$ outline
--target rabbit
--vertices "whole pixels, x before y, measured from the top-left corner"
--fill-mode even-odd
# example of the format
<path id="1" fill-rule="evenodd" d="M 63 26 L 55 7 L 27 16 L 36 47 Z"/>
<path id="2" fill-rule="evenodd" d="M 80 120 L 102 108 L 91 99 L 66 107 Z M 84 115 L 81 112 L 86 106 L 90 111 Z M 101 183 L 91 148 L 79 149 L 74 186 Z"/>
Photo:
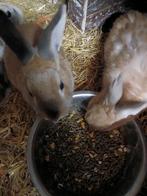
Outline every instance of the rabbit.
<path id="1" fill-rule="evenodd" d="M 0 40 L 0 104 L 2 104 L 7 95 L 11 92 L 11 87 L 10 83 L 7 78 L 6 72 L 4 67 L 3 56 L 4 58 L 5 45 L 4 41 L 1 39 Z M 22 11 L 17 7 L 9 3 L 0 3 L 0 10 L 3 11 L 12 22 L 17 25 L 20 24 L 22 24 L 24 21 L 24 19 Z"/>
<path id="2" fill-rule="evenodd" d="M 5 13 L 10 20 L 11 20 L 11 22 L 17 25 L 22 24 L 24 23 L 24 19 L 23 12 L 17 7 L 16 6 L 9 3 L 1 3 L 0 1 L 0 10 Z M 5 44 L 1 38 L 0 40 L 0 61 L 2 61 L 4 54 Z"/>
<path id="3" fill-rule="evenodd" d="M 24 23 L 24 19 L 23 12 L 17 7 L 16 6 L 9 3 L 1 3 L 0 1 L 0 10 L 5 13 L 10 20 L 15 24 L 17 25 L 22 24 Z M 3 58 L 4 54 L 5 44 L 1 38 L 0 40 L 0 62 Z"/>
<path id="4" fill-rule="evenodd" d="M 103 79 L 103 87 L 102 91 L 92 98 L 87 107 L 87 110 L 85 116 L 86 121 L 92 126 L 100 130 L 110 130 L 116 128 L 133 119 L 138 114 L 147 107 L 147 15 L 132 10 L 127 13 L 121 16 L 115 21 L 111 30 L 105 42 L 104 47 L 104 57 L 105 67 Z"/>
<path id="5" fill-rule="evenodd" d="M 8 19 L 4 13 L 0 12 L 0 27 L 5 23 L 5 28 L 0 30 L 0 35 L 4 41 L 7 46 L 4 53 L 4 61 L 5 67 L 8 77 L 10 81 L 22 94 L 24 98 L 28 103 L 36 112 L 40 117 L 50 120 L 53 122 L 55 122 L 69 111 L 71 105 L 74 86 L 73 76 L 69 62 L 66 59 L 63 53 L 60 49 L 64 33 L 65 26 L 67 14 L 67 8 L 66 3 L 62 4 L 49 25 L 44 29 L 43 29 L 38 25 L 34 23 L 23 24 L 19 25 L 15 25 Z"/>
<path id="6" fill-rule="evenodd" d="M 4 3 L 0 2 L 0 10 L 4 12 L 11 21 L 15 24 L 22 24 L 24 23 L 24 19 L 23 12 L 16 6 L 12 4 L 8 3 Z"/>
<path id="7" fill-rule="evenodd" d="M 4 64 L 3 61 L 0 61 L 0 104 L 1 106 L 4 102 L 5 104 L 5 98 L 10 94 L 11 90 L 11 85 L 8 79 L 4 68 Z"/>

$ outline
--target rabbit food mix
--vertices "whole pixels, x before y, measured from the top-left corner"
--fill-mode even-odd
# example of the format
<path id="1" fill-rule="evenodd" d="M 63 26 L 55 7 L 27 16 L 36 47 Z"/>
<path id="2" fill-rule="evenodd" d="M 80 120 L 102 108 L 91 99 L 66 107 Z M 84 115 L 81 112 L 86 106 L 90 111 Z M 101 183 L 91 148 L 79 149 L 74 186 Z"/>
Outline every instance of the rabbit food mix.
<path id="1" fill-rule="evenodd" d="M 56 124 L 44 131 L 38 142 L 38 146 L 37 153 L 38 157 L 36 157 L 39 171 L 47 187 L 49 187 L 60 192 L 64 195 L 84 195 L 88 195 L 92 193 L 94 194 L 98 191 L 102 193 L 104 186 L 112 186 L 113 182 L 118 179 L 117 177 L 119 176 L 124 164 L 126 154 L 130 151 L 124 144 L 123 137 L 120 130 L 114 130 L 110 132 L 100 132 L 89 127 L 86 123 L 83 117 L 77 112 L 71 112 L 67 117 L 62 119 Z"/>

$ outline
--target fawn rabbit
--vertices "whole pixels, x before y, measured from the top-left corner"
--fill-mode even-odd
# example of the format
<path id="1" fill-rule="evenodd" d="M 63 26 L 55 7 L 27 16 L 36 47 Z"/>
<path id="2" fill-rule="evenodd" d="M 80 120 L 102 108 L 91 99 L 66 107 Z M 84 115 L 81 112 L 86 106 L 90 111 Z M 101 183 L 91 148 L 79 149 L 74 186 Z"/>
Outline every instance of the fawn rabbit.
<path id="1" fill-rule="evenodd" d="M 4 61 L 7 74 L 10 81 L 22 94 L 24 98 L 33 108 L 37 113 L 39 115 L 50 120 L 55 121 L 67 113 L 70 107 L 72 99 L 73 85 L 73 78 L 69 62 L 65 58 L 63 54 L 59 53 L 60 47 L 62 43 L 62 38 L 63 38 L 66 20 L 66 5 L 62 4 L 50 24 L 44 29 L 36 24 L 30 24 L 14 25 L 6 16 L 3 12 L 0 12 L 0 25 L 1 27 L 5 24 L 4 28 L 0 30 L 0 35 L 4 41 L 7 46 L 4 53 Z"/>
<path id="2" fill-rule="evenodd" d="M 93 126 L 97 128 L 105 130 L 114 128 L 121 125 L 127 121 L 131 119 L 140 112 L 147 107 L 147 15 L 140 13 L 136 11 L 130 11 L 126 14 L 121 16 L 115 21 L 113 26 L 106 40 L 104 51 L 104 58 L 106 66 L 104 73 L 103 84 L 103 90 L 95 97 L 91 100 L 87 108 L 87 112 L 85 117 L 88 123 Z"/>

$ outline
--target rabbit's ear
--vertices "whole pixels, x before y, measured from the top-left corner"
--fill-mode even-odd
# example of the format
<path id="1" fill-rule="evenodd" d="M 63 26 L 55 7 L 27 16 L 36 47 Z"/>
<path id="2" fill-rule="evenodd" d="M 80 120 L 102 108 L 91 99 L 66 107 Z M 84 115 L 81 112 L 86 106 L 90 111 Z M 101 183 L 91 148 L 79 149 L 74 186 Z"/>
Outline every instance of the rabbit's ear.
<path id="1" fill-rule="evenodd" d="M 115 78 L 111 85 L 110 84 L 108 95 L 108 102 L 112 105 L 118 104 L 117 103 L 120 99 L 122 97 L 123 91 L 123 82 L 121 74 L 119 74 L 117 78 Z"/>
<path id="2" fill-rule="evenodd" d="M 62 43 L 64 32 L 66 20 L 67 12 L 66 10 L 67 8 L 65 4 L 62 4 L 59 9 L 58 11 L 51 22 L 44 31 L 43 31 L 38 44 L 38 51 L 40 55 L 41 56 L 46 59 L 55 59 L 55 61 L 58 57 L 58 52 Z"/>
<path id="3" fill-rule="evenodd" d="M 147 102 L 131 102 L 133 103 L 129 102 L 131 103 L 123 103 L 123 105 L 118 105 L 116 108 L 119 113 L 119 114 L 121 117 L 122 118 L 127 118 L 127 117 L 132 115 L 133 116 L 137 115 L 139 113 L 144 109 L 147 107 Z"/>
<path id="4" fill-rule="evenodd" d="M 27 43 L 26 42 L 19 31 L 17 29 L 13 23 L 12 23 L 4 12 L 0 10 L 0 37 L 2 38 L 6 45 L 10 47 L 10 48 L 16 55 L 23 64 L 25 64 L 29 61 L 33 54 L 31 46 Z"/>

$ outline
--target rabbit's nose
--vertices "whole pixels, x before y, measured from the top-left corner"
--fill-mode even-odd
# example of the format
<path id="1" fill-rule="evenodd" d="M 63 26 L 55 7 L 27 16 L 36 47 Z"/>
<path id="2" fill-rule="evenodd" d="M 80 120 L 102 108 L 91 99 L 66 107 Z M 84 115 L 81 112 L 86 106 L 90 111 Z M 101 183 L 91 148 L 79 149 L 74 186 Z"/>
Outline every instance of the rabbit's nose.
<path id="1" fill-rule="evenodd" d="M 38 102 L 40 110 L 43 114 L 44 114 L 46 118 L 54 121 L 57 121 L 60 115 L 59 105 L 58 107 L 56 102 L 55 104 L 53 101 L 51 101 L 43 102 L 45 101 L 40 101 Z"/>
<path id="2" fill-rule="evenodd" d="M 59 117 L 59 112 L 58 108 L 54 106 L 55 107 L 49 106 L 45 108 L 45 113 L 49 119 L 53 120 L 57 120 Z"/>

